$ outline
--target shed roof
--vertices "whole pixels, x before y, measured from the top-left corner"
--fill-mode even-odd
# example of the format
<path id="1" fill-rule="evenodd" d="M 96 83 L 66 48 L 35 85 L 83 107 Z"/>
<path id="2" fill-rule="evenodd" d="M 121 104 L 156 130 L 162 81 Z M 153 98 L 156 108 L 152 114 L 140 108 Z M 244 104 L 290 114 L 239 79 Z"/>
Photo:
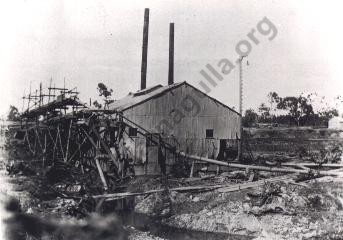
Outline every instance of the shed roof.
<path id="1" fill-rule="evenodd" d="M 166 86 L 158 85 L 138 91 L 134 93 L 131 92 L 126 96 L 125 97 L 115 101 L 109 105 L 109 109 L 114 110 L 120 111 L 124 111 L 128 109 L 141 104 L 151 99 L 159 97 L 176 88 L 186 85 L 193 88 L 195 90 L 208 97 L 217 103 L 221 105 L 238 114 L 239 116 L 239 113 L 234 110 L 226 105 L 217 100 L 216 99 L 209 96 L 193 86 L 188 83 L 184 81 L 185 82 L 176 83 L 169 85 Z"/>

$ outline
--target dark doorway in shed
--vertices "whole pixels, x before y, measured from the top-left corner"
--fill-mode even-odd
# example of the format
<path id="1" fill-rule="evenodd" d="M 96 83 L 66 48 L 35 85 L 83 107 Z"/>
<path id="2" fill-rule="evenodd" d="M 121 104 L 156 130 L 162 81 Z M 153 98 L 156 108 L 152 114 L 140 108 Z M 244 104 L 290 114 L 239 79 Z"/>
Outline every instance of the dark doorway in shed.
<path id="1" fill-rule="evenodd" d="M 219 152 L 217 158 L 217 160 L 221 160 L 221 161 L 225 160 L 226 155 L 225 153 L 227 141 L 226 139 L 220 139 L 219 146 Z"/>
<path id="2" fill-rule="evenodd" d="M 150 175 L 158 175 L 161 173 L 159 164 L 158 160 L 159 150 L 159 143 L 160 139 L 159 137 L 159 133 L 151 133 L 153 134 L 148 134 L 146 140 L 146 169 L 145 174 Z"/>

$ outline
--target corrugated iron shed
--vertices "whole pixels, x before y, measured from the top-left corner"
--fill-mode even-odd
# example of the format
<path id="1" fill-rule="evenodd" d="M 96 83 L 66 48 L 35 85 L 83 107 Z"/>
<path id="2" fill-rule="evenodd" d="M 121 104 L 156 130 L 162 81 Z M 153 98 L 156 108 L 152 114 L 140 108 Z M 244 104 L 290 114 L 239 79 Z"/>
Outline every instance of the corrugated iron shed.
<path id="1" fill-rule="evenodd" d="M 120 111 L 124 111 L 128 109 L 141 104 L 151 99 L 160 97 L 161 96 L 176 88 L 180 87 L 184 85 L 191 87 L 200 93 L 204 95 L 223 106 L 238 114 L 239 116 L 238 112 L 217 100 L 216 99 L 209 96 L 190 84 L 185 81 L 184 82 L 176 83 L 170 85 L 164 86 L 160 85 L 156 85 L 152 87 L 137 91 L 137 92 L 133 93 L 131 92 L 126 96 L 125 97 L 115 101 L 109 105 L 109 109 Z"/>

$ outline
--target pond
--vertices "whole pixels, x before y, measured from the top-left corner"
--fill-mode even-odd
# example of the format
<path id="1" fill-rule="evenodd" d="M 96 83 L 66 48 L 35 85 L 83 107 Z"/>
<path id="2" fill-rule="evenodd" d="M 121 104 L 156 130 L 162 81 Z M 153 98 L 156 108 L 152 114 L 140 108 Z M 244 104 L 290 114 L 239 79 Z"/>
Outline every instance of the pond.
<path id="1" fill-rule="evenodd" d="M 253 239 L 253 237 L 241 235 L 225 233 L 223 232 L 208 232 L 200 231 L 189 229 L 182 229 L 170 226 L 163 223 L 162 218 L 149 216 L 145 214 L 135 212 L 133 209 L 134 203 L 134 197 L 129 199 L 124 199 L 107 202 L 104 206 L 104 211 L 107 213 L 111 212 L 115 213 L 118 217 L 121 223 L 125 226 L 133 227 L 141 231 L 148 232 L 153 235 L 161 238 L 175 240 L 205 240 L 209 239 L 214 240 L 244 240 Z"/>

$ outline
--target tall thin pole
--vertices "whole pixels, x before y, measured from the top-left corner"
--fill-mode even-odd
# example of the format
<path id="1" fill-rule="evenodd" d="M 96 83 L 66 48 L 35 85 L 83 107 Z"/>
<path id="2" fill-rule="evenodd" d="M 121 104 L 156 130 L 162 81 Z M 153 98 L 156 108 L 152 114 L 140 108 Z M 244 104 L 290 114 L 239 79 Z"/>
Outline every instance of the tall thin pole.
<path id="1" fill-rule="evenodd" d="M 66 95 L 66 89 L 65 80 L 65 76 L 64 78 L 64 83 L 63 90 L 62 101 L 66 98 L 65 93 Z M 66 114 L 66 110 L 68 109 L 64 108 L 64 114 Z"/>
<path id="2" fill-rule="evenodd" d="M 52 87 L 52 77 L 50 79 L 49 88 L 49 92 L 48 96 L 49 94 L 48 99 L 48 103 L 50 103 L 51 87 Z"/>
<path id="3" fill-rule="evenodd" d="M 29 91 L 28 100 L 28 104 L 27 109 L 28 111 L 30 107 L 31 93 L 31 80 L 30 83 Z"/>
<path id="4" fill-rule="evenodd" d="M 39 97 L 39 106 L 42 106 L 43 102 L 42 91 L 42 83 L 40 82 Z"/>
<path id="5" fill-rule="evenodd" d="M 242 62 L 244 57 L 247 57 L 245 56 L 241 56 L 239 63 L 239 112 L 242 117 L 243 109 L 243 75 Z"/>
<path id="6" fill-rule="evenodd" d="M 35 92 L 34 101 L 34 109 L 36 107 L 37 103 L 38 90 L 36 88 Z M 39 105 L 39 100 L 38 103 Z"/>
<path id="7" fill-rule="evenodd" d="M 23 97 L 22 108 L 22 112 L 24 112 L 25 102 L 25 88 L 24 90 Z"/>
<path id="8" fill-rule="evenodd" d="M 245 57 L 248 57 L 246 56 L 241 56 L 239 60 L 239 115 L 240 113 L 239 122 L 239 133 L 238 152 L 238 160 L 241 160 L 242 158 L 242 137 L 243 133 L 242 128 L 242 124 L 243 106 L 243 75 L 242 62 Z"/>
<path id="9" fill-rule="evenodd" d="M 65 78 L 65 76 L 63 81 L 64 83 L 63 88 L 62 92 L 63 90 L 63 95 L 65 95 L 66 91 L 65 88 L 66 90 Z M 64 96 L 62 97 L 64 98 Z"/>

